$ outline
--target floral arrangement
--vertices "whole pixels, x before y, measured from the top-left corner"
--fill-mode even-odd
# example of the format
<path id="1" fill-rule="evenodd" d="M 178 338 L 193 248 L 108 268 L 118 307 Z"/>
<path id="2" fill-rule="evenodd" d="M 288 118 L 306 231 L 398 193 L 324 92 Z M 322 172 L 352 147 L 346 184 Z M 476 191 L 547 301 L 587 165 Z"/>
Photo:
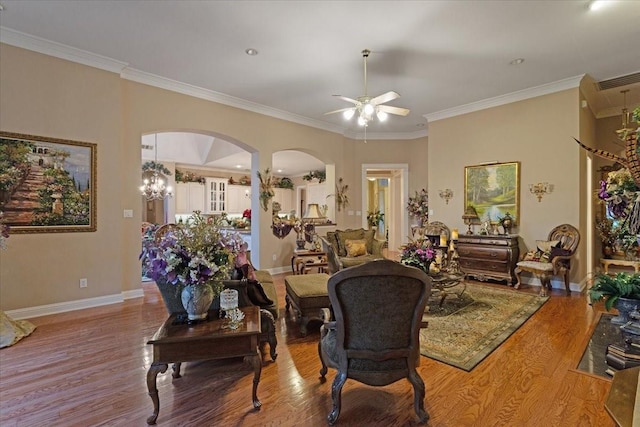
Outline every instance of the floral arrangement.
<path id="1" fill-rule="evenodd" d="M 601 241 L 603 246 L 607 247 L 614 248 L 621 233 L 622 229 L 621 227 L 616 227 L 612 219 L 606 218 L 603 219 L 597 219 L 595 226 L 598 232 Z"/>
<path id="2" fill-rule="evenodd" d="M 369 211 L 367 215 L 367 219 L 369 227 L 374 227 L 378 226 L 379 223 L 384 220 L 384 213 L 382 213 L 377 209 L 374 211 Z"/>
<path id="3" fill-rule="evenodd" d="M 606 203 L 609 213 L 615 218 L 626 218 L 629 214 L 634 203 L 639 200 L 640 190 L 635 183 L 630 172 L 627 168 L 621 168 L 608 174 L 607 181 L 600 181 L 600 189 L 597 196 Z"/>
<path id="4" fill-rule="evenodd" d="M 154 280 L 160 279 L 177 286 L 187 286 L 192 285 L 199 286 L 210 285 L 214 291 L 214 295 L 218 295 L 223 289 L 222 281 L 228 279 L 233 265 L 235 255 L 243 246 L 244 242 L 238 233 L 221 231 L 221 218 L 205 218 L 196 210 L 188 223 L 164 234 L 157 239 L 154 228 L 148 228 L 143 237 L 143 248 L 140 258 L 143 262 L 143 267 L 149 277 Z"/>
<path id="5" fill-rule="evenodd" d="M 431 264 L 435 259 L 435 251 L 430 240 L 426 238 L 420 238 L 422 239 L 413 240 L 404 245 L 400 248 L 401 252 L 400 259 L 401 263 L 407 265 L 416 267 L 428 273 Z"/>
<path id="6" fill-rule="evenodd" d="M 243 211 L 242 218 L 248 220 L 246 221 L 251 221 L 251 209 L 246 209 Z"/>
<path id="7" fill-rule="evenodd" d="M 189 182 L 197 182 L 205 185 L 206 178 L 195 174 L 194 172 L 188 171 L 184 171 L 177 169 L 175 171 L 176 175 L 175 178 L 176 182 L 188 183 Z"/>
<path id="8" fill-rule="evenodd" d="M 422 222 L 424 224 L 428 222 L 428 193 L 426 189 L 422 189 L 420 192 L 416 191 L 414 197 L 410 197 L 407 205 L 407 209 L 410 215 L 419 218 Z"/>
<path id="9" fill-rule="evenodd" d="M 147 161 L 149 162 L 145 162 L 142 166 L 142 172 L 153 171 L 151 172 L 156 171 L 167 176 L 171 176 L 172 174 L 170 170 L 168 169 L 161 163 L 153 161 Z"/>
<path id="10" fill-rule="evenodd" d="M 1 210 L 0 213 L 0 249 L 6 249 L 7 245 L 6 241 L 9 237 L 9 232 L 10 228 L 9 227 L 4 221 L 4 214 Z"/>

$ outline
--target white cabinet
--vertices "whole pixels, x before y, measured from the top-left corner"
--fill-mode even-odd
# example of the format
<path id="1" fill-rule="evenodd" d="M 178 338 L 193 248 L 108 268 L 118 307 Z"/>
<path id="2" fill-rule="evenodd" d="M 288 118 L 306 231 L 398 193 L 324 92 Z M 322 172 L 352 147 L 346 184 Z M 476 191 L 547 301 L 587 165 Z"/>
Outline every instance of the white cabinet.
<path id="1" fill-rule="evenodd" d="M 198 211 L 204 212 L 205 208 L 205 185 L 195 182 L 190 182 L 188 183 L 177 183 L 176 186 L 175 200 L 176 206 L 176 214 L 190 214 L 197 210 Z"/>
<path id="2" fill-rule="evenodd" d="M 278 202 L 281 208 L 280 213 L 283 214 L 288 214 L 291 210 L 295 209 L 295 204 L 293 199 L 294 191 L 290 189 L 282 188 L 274 188 L 275 195 L 271 202 Z"/>
<path id="3" fill-rule="evenodd" d="M 227 207 L 226 212 L 230 214 L 242 214 L 245 209 L 251 209 L 251 186 L 233 185 L 227 185 Z"/>
<path id="4" fill-rule="evenodd" d="M 205 213 L 210 214 L 218 214 L 227 211 L 227 179 L 223 178 L 206 178 L 206 200 Z"/>

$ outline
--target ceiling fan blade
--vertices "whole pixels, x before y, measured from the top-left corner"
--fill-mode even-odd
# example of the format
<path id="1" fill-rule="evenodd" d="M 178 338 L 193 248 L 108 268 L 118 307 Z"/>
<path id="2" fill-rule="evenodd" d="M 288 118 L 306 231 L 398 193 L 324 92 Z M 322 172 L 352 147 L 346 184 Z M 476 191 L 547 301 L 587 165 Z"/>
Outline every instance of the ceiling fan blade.
<path id="1" fill-rule="evenodd" d="M 391 106 L 383 105 L 378 105 L 377 108 L 381 111 L 383 111 L 387 113 L 392 114 L 403 116 L 407 116 L 410 112 L 410 110 L 405 108 Z"/>
<path id="2" fill-rule="evenodd" d="M 335 114 L 333 113 L 338 113 L 350 110 L 354 110 L 356 108 L 354 107 L 348 107 L 346 108 L 340 109 L 324 113 L 324 115 Z"/>
<path id="3" fill-rule="evenodd" d="M 379 105 L 391 101 L 400 97 L 401 96 L 397 93 L 393 91 L 390 91 L 371 99 L 369 102 L 375 105 Z"/>
<path id="4" fill-rule="evenodd" d="M 360 101 L 350 98 L 340 95 L 333 95 L 333 96 L 341 99 L 348 102 L 352 103 L 356 105 L 360 104 Z"/>

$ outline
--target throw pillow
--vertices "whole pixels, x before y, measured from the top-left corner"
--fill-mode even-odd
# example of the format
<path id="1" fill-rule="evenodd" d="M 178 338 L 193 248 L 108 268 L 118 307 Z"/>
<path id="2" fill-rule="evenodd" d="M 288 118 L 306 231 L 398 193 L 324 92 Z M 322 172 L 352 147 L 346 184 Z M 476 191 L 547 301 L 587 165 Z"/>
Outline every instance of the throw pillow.
<path id="1" fill-rule="evenodd" d="M 545 252 L 550 252 L 552 247 L 556 247 L 557 246 L 559 242 L 558 240 L 546 241 L 540 240 L 536 240 L 537 247 L 540 251 Z"/>
<path id="2" fill-rule="evenodd" d="M 337 230 L 336 234 L 338 238 L 339 246 L 339 256 L 347 256 L 346 244 L 346 240 L 358 240 L 366 238 L 364 237 L 365 229 L 360 229 L 352 230 L 354 229 L 343 230 Z"/>
<path id="3" fill-rule="evenodd" d="M 539 258 L 539 256 L 537 256 L 537 251 L 533 250 L 531 250 L 526 253 L 523 259 L 525 261 L 537 261 Z"/>
<path id="4" fill-rule="evenodd" d="M 351 240 L 349 239 L 345 241 L 346 248 L 348 257 L 355 257 L 362 256 L 367 254 L 366 245 L 366 240 Z"/>

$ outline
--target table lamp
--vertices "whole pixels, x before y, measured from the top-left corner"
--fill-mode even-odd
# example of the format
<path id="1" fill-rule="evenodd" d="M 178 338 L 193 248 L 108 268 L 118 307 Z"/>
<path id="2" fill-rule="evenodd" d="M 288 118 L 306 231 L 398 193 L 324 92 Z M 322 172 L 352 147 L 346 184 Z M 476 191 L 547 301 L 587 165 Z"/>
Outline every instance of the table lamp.
<path id="1" fill-rule="evenodd" d="M 468 235 L 472 235 L 473 233 L 472 229 L 472 225 L 475 221 L 479 220 L 479 217 L 476 210 L 473 206 L 468 206 L 466 209 L 465 213 L 463 214 L 462 218 L 465 224 L 468 225 L 468 231 L 465 233 Z"/>

